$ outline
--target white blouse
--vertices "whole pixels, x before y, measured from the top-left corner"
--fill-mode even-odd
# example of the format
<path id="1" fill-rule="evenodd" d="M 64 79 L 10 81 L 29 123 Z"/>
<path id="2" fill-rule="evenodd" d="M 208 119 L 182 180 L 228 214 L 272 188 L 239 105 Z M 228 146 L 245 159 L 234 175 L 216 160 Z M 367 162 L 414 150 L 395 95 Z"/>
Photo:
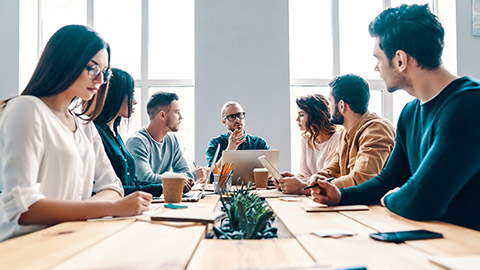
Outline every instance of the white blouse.
<path id="1" fill-rule="evenodd" d="M 316 144 L 313 150 L 308 145 L 307 137 L 302 137 L 301 148 L 300 173 L 296 176 L 303 180 L 308 180 L 309 177 L 318 172 L 328 165 L 332 159 L 337 149 L 339 138 L 339 132 L 335 132 L 330 138 L 330 139 L 320 144 Z"/>
<path id="2" fill-rule="evenodd" d="M 39 200 L 45 198 L 75 201 L 80 201 L 91 197 L 93 192 L 97 193 L 102 190 L 111 189 L 123 194 L 122 184 L 116 175 L 106 154 L 100 137 L 93 123 L 87 123 L 79 118 L 75 117 L 77 129 L 74 133 L 66 127 L 53 113 L 43 101 L 33 96 L 20 96 L 10 100 L 0 117 L 0 192 L 0 241 L 13 236 L 37 230 L 46 226 L 23 226 L 18 224 L 18 220 L 21 214 L 27 211 L 30 206 Z"/>

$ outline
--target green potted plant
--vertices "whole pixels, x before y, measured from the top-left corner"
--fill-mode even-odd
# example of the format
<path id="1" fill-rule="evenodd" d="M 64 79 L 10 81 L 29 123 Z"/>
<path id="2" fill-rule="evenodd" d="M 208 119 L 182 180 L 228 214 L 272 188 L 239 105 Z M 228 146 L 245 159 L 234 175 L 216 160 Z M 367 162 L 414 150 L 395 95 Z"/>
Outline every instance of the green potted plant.
<path id="1" fill-rule="evenodd" d="M 213 226 L 213 232 L 218 239 L 264 239 L 277 238 L 277 228 L 271 226 L 272 221 L 274 218 L 274 214 L 264 200 L 255 193 L 250 192 L 250 183 L 246 186 L 242 185 L 241 188 L 231 194 L 231 197 L 225 197 L 221 195 L 220 199 L 222 204 L 222 210 L 226 213 L 226 217 L 219 222 L 219 226 Z"/>

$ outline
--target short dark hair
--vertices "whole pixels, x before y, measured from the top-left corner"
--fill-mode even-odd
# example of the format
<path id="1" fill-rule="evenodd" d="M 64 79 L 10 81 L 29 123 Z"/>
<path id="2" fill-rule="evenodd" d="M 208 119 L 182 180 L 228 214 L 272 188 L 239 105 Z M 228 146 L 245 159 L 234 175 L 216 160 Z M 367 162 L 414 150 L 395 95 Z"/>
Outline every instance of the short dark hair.
<path id="1" fill-rule="evenodd" d="M 329 86 L 331 87 L 331 94 L 333 97 L 336 104 L 341 100 L 342 100 L 349 105 L 352 111 L 358 114 L 364 114 L 368 109 L 370 95 L 368 82 L 358 75 L 350 74 L 345 75 L 338 76 L 329 82 Z"/>
<path id="2" fill-rule="evenodd" d="M 436 16 L 430 12 L 428 5 L 402 5 L 399 7 L 386 9 L 375 18 L 369 25 L 370 36 L 379 38 L 379 47 L 386 55 L 390 62 L 393 58 L 397 50 L 402 50 L 415 59 L 420 67 L 430 69 L 437 69 L 442 63 L 441 57 L 444 44 L 444 29 Z"/>
<path id="3" fill-rule="evenodd" d="M 129 73 L 117 68 L 112 68 L 112 76 L 110 80 L 109 90 L 107 94 L 103 108 L 100 114 L 94 121 L 95 123 L 100 124 L 105 124 L 109 122 L 114 119 L 117 115 L 123 103 L 125 98 L 127 98 L 128 110 L 128 117 L 130 117 L 132 112 L 134 89 L 134 80 Z M 122 117 L 117 117 L 114 122 L 114 130 L 117 131 L 117 128 L 120 124 Z"/>
<path id="4" fill-rule="evenodd" d="M 314 149 L 314 143 L 317 137 L 323 133 L 324 134 L 332 135 L 336 131 L 336 127 L 330 120 L 331 116 L 329 110 L 329 102 L 323 95 L 319 94 L 314 94 L 312 95 L 302 96 L 296 99 L 296 103 L 298 107 L 302 110 L 308 115 L 306 123 L 306 129 L 303 135 L 307 137 L 308 145 L 311 149 Z"/>
<path id="5" fill-rule="evenodd" d="M 108 53 L 108 65 L 110 68 L 110 46 L 92 29 L 82 25 L 68 25 L 59 29 L 49 40 L 42 54 L 35 70 L 29 82 L 21 95 L 30 95 L 38 97 L 43 97 L 55 95 L 64 91 L 74 83 L 80 76 L 91 59 L 102 49 L 106 49 Z M 108 83 L 100 86 L 96 95 L 90 101 L 82 101 L 82 107 L 80 115 L 86 115 L 89 121 L 94 120 L 101 112 L 108 87 Z"/>
<path id="6" fill-rule="evenodd" d="M 149 116 L 150 120 L 152 120 L 157 114 L 160 110 L 162 108 L 168 106 L 174 101 L 179 99 L 177 94 L 176 93 L 172 93 L 160 91 L 153 94 L 150 98 L 147 104 L 147 112 Z"/>

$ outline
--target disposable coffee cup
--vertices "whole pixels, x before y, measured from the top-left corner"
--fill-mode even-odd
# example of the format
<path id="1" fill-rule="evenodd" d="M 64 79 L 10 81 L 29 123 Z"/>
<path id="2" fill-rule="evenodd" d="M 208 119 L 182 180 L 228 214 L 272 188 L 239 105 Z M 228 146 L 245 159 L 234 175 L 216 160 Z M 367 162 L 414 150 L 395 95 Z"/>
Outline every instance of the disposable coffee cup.
<path id="1" fill-rule="evenodd" d="M 165 203 L 179 203 L 182 201 L 182 197 L 185 179 L 186 179 L 184 175 L 183 174 L 175 173 L 171 173 L 167 172 L 162 175 L 163 190 L 164 198 Z"/>
<path id="2" fill-rule="evenodd" d="M 265 168 L 255 168 L 253 171 L 254 175 L 254 179 L 256 188 L 259 189 L 266 189 L 268 181 L 268 176 L 269 174 L 267 169 Z"/>

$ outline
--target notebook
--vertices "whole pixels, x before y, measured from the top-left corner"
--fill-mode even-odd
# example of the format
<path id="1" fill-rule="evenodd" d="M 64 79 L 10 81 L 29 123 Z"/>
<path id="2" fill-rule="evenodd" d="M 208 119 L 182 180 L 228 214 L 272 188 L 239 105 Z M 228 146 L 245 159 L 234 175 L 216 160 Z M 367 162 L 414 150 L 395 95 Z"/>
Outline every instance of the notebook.
<path id="1" fill-rule="evenodd" d="M 264 166 L 257 158 L 263 155 L 270 161 L 270 163 L 277 168 L 280 150 L 274 149 L 270 150 L 227 150 L 223 151 L 222 156 L 222 163 L 233 163 L 233 171 L 232 184 L 246 184 L 250 182 L 253 183 L 254 181 L 253 168 L 264 168 Z"/>
<path id="2" fill-rule="evenodd" d="M 308 212 L 328 212 L 347 211 L 362 211 L 369 210 L 369 207 L 365 205 L 354 205 L 334 206 L 330 206 L 324 205 L 318 204 L 320 205 L 311 206 L 307 206 L 303 208 Z"/>
<path id="3" fill-rule="evenodd" d="M 205 209 L 184 209 L 182 210 L 169 211 L 158 214 L 151 216 L 151 221 L 162 221 L 185 222 L 189 222 L 210 223 L 214 223 L 218 219 L 226 215 L 222 212 L 217 212 Z"/>

